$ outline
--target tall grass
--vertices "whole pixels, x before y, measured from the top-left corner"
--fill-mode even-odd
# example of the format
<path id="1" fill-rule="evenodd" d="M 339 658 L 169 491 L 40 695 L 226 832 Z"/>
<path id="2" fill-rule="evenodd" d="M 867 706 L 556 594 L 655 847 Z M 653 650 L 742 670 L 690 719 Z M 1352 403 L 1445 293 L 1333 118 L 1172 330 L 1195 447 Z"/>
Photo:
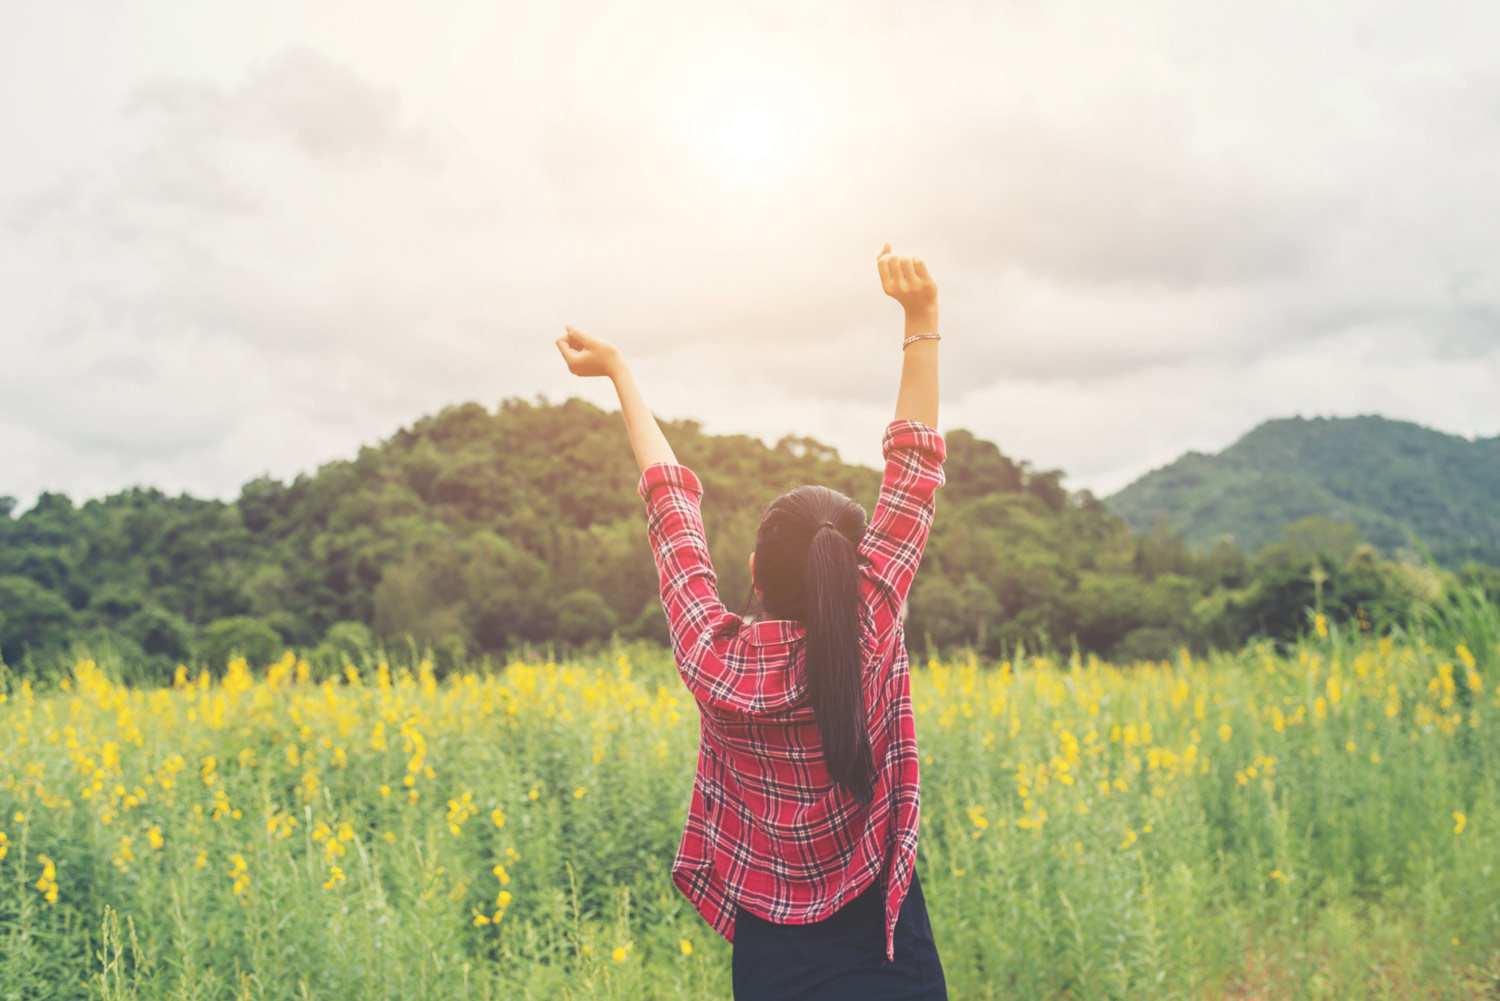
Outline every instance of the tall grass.
<path id="1" fill-rule="evenodd" d="M 575 663 L 512 663 L 495 674 L 459 673 L 439 682 L 425 662 L 412 670 L 372 661 L 319 684 L 294 656 L 258 671 L 239 661 L 219 679 L 181 674 L 172 688 L 145 691 L 118 684 L 118 666 L 81 661 L 58 687 L 41 691 L 8 677 L 0 716 L 0 998 L 728 998 L 730 952 L 668 881 L 693 775 L 697 713 L 662 651 L 626 647 Z M 1397 641 L 1323 623 L 1285 656 L 1259 646 L 1231 655 L 1122 666 L 1034 657 L 987 667 L 966 659 L 915 666 L 912 684 L 922 762 L 921 874 L 952 998 L 1467 997 L 1500 953 L 1500 682 L 1497 611 L 1462 595 Z"/>

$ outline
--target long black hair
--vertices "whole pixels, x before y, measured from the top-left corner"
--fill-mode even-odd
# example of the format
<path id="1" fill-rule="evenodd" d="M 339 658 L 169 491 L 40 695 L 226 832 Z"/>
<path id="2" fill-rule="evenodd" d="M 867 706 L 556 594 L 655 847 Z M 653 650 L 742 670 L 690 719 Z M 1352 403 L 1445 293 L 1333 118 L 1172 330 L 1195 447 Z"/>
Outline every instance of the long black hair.
<path id="1" fill-rule="evenodd" d="M 863 699 L 857 549 L 868 522 L 864 508 L 843 493 L 821 486 L 801 486 L 782 495 L 768 505 L 758 527 L 754 552 L 754 579 L 744 607 L 754 602 L 758 588 L 764 618 L 798 620 L 805 626 L 806 643 L 803 668 L 829 775 L 864 805 L 872 800 L 874 768 Z"/>

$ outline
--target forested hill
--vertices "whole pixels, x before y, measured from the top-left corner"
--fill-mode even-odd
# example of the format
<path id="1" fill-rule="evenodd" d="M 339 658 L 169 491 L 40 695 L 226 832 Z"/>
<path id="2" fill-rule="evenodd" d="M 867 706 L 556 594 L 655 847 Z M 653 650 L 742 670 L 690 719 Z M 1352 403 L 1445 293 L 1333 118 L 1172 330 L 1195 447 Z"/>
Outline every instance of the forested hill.
<path id="1" fill-rule="evenodd" d="M 1191 452 L 1166 467 L 1153 471 L 1108 499 L 1109 506 L 1144 531 L 1161 512 L 1192 546 L 1205 547 L 1225 533 L 1251 550 L 1280 537 L 1285 526 L 1313 514 L 1355 523 L 1366 539 L 1389 552 L 1410 544 L 1412 532 L 1441 562 L 1456 565 L 1468 559 L 1500 564 L 1500 437 L 1473 441 L 1406 422 L 1365 415 L 1354 418 L 1279 419 L 1264 423 L 1217 456 Z"/>
<path id="2" fill-rule="evenodd" d="M 94 652 L 107 645 L 146 679 L 169 677 L 177 662 L 221 667 L 235 649 L 264 663 L 288 644 L 309 651 L 316 664 L 338 664 L 341 651 L 381 643 L 430 645 L 445 663 L 483 654 L 509 655 L 521 644 L 587 644 L 618 635 L 666 639 L 634 460 L 620 415 L 575 398 L 559 404 L 507 399 L 493 412 L 475 403 L 455 406 L 291 482 L 254 479 L 232 504 L 138 488 L 79 505 L 51 492 L 20 516 L 9 498 L 0 498 L 0 658 L 25 670 L 53 667 L 84 643 Z M 1171 655 L 1180 646 L 1235 645 L 1254 633 L 1286 637 L 1305 625 L 1314 563 L 1330 570 L 1322 596 L 1330 610 L 1396 612 L 1433 587 L 1420 573 L 1377 559 L 1341 527 L 1313 521 L 1257 556 L 1221 545 L 1199 556 L 1168 531 L 1137 534 L 1090 493 L 1063 490 L 1059 471 L 1036 471 L 962 429 L 948 429 L 946 483 L 906 624 L 912 646 L 970 643 L 987 655 L 1045 642 L 1120 657 Z M 772 498 L 798 484 L 818 482 L 846 493 L 871 511 L 878 494 L 880 471 L 842 462 L 834 450 L 810 438 L 788 437 L 771 446 L 748 436 L 707 436 L 694 421 L 664 423 L 678 458 L 699 473 L 705 485 L 704 515 L 723 598 L 738 611 L 750 585 L 747 563 L 760 513 Z"/>
<path id="3" fill-rule="evenodd" d="M 17 517 L 14 502 L 0 496 L 0 657 L 13 664 L 27 652 L 58 651 L 75 639 L 105 640 L 164 662 L 196 656 L 212 661 L 234 644 L 268 650 L 274 641 L 309 647 L 331 638 L 342 642 L 412 638 L 473 654 L 505 650 L 521 642 L 580 642 L 612 633 L 665 636 L 633 454 L 620 415 L 575 398 L 556 405 L 508 398 L 493 413 L 475 402 L 453 407 L 290 483 L 264 478 L 247 483 L 233 504 L 137 488 L 76 506 L 63 494 L 43 493 L 33 509 Z M 772 497 L 800 483 L 821 483 L 847 493 L 871 510 L 879 488 L 878 470 L 841 462 L 835 450 L 812 439 L 788 436 L 772 447 L 750 436 L 706 436 L 695 421 L 662 422 L 680 460 L 697 470 L 705 484 L 704 511 L 724 599 L 737 609 L 750 584 L 747 562 L 760 510 Z M 1066 498 L 1057 472 L 1033 473 L 963 431 L 953 431 L 946 502 L 998 490 L 1040 517 L 1056 513 Z M 1095 502 L 1082 517 L 1125 530 Z M 871 426 L 877 442 L 885 427 Z"/>

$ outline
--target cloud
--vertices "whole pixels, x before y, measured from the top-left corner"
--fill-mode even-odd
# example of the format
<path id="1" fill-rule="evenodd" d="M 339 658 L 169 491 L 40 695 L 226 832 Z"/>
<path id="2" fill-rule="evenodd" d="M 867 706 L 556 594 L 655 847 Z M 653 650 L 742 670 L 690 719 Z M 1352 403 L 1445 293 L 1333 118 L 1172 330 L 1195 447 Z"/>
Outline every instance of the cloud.
<path id="1" fill-rule="evenodd" d="M 421 157 L 435 152 L 429 136 L 403 119 L 398 90 L 370 82 L 318 50 L 297 46 L 278 52 L 254 68 L 239 86 L 225 88 L 195 80 L 168 77 L 139 85 L 124 107 L 127 115 L 163 120 L 190 148 L 236 137 L 280 140 L 311 157 L 348 164 L 391 155 Z"/>
<path id="2" fill-rule="evenodd" d="M 1348 208 L 1321 192 L 1301 191 L 1243 161 L 1197 149 L 1183 108 L 1161 110 L 1155 122 L 1146 114 L 1096 124 L 1086 132 L 1068 133 L 1029 113 L 998 115 L 978 109 L 943 125 L 928 184 L 920 188 L 931 200 L 922 207 L 946 247 L 972 267 L 1015 269 L 1080 287 L 1119 284 L 1178 290 L 1227 285 L 1242 286 L 1295 277 L 1308 266 L 1318 228 L 1334 223 Z M 971 201 L 952 198 L 955 189 L 984 195 Z"/>
<path id="3" fill-rule="evenodd" d="M 1222 448 L 1261 420 L 1290 413 L 1382 412 L 1465 433 L 1500 432 L 1500 400 L 1486 390 L 1500 340 L 1500 188 L 1500 75 L 1489 54 L 1493 9 L 1475 2 L 1439 20 L 1380 3 L 1293 9 L 1084 4 L 794 5 L 763 0 L 740 10 L 663 1 L 625 9 L 585 3 L 441 19 L 362 9 L 352 32 L 347 14 L 320 0 L 257 17 L 197 8 L 161 34 L 156 13 L 131 14 L 153 41 L 136 48 L 83 40 L 39 20 L 26 49 L 0 40 L 0 64 L 38 96 L 28 104 L 4 87 L 0 105 L 30 124 L 0 168 L 0 272 L 11 280 L 0 331 L 0 492 L 27 497 L 48 486 L 95 495 L 135 481 L 231 497 L 251 475 L 311 470 L 450 402 L 581 395 L 613 408 L 609 385 L 567 376 L 551 342 L 568 322 L 625 346 L 656 413 L 700 419 L 709 431 L 813 435 L 872 465 L 899 386 L 901 313 L 879 290 L 873 257 L 883 241 L 927 257 L 942 291 L 944 427 L 962 426 L 1101 494 L 1191 448 Z"/>

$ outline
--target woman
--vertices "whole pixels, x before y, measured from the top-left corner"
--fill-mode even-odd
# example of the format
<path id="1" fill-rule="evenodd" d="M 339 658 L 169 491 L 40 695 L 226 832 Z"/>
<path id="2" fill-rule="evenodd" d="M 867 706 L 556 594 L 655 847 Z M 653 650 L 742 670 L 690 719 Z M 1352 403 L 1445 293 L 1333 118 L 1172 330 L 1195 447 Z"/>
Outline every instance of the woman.
<path id="1" fill-rule="evenodd" d="M 760 522 L 750 563 L 752 590 L 766 614 L 753 622 L 727 610 L 719 599 L 700 517 L 701 483 L 689 468 L 679 465 L 616 347 L 572 328 L 556 342 L 572 373 L 608 377 L 614 382 L 641 474 L 639 483 L 677 666 L 701 713 L 700 753 L 685 831 L 671 872 L 675 884 L 710 925 L 733 944 L 732 973 L 735 998 L 946 998 L 945 981 L 915 869 L 920 779 L 901 614 L 933 520 L 936 489 L 944 483 L 945 441 L 937 432 L 938 388 L 937 290 L 921 258 L 891 255 L 888 242 L 876 259 L 883 290 L 905 308 L 904 358 L 895 416 L 883 433 L 884 478 L 873 517 L 845 495 L 821 486 L 801 486 L 771 501 Z"/>

